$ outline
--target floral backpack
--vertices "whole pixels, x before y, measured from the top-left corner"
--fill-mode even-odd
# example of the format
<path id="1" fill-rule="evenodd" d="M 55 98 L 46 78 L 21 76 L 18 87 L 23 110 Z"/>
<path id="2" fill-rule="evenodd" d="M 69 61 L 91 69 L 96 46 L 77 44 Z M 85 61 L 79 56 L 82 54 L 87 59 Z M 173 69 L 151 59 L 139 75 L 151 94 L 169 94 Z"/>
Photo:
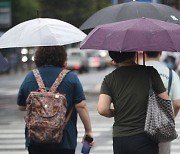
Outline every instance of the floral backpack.
<path id="1" fill-rule="evenodd" d="M 64 129 L 71 115 L 72 111 L 72 108 L 71 110 L 66 117 L 67 108 L 67 104 L 66 97 L 62 94 L 57 91 L 57 89 L 59 85 L 65 76 L 69 71 L 64 69 L 59 75 L 50 89 L 46 88 L 41 77 L 39 72 L 38 69 L 34 69 L 33 72 L 39 87 L 40 88 L 36 91 L 32 91 L 29 95 L 27 99 L 27 103 L 26 110 L 25 120 L 28 130 L 28 134 L 31 140 L 42 143 L 58 143 L 62 140 L 63 132 Z"/>

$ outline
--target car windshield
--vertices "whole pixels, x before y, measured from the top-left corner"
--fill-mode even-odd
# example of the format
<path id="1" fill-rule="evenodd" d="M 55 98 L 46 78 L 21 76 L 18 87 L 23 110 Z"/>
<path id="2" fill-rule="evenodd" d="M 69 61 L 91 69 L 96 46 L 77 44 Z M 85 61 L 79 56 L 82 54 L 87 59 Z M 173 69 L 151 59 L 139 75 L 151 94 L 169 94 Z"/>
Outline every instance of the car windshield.
<path id="1" fill-rule="evenodd" d="M 82 55 L 79 53 L 71 53 L 68 57 L 68 59 L 80 59 Z"/>
<path id="2" fill-rule="evenodd" d="M 99 57 L 98 53 L 93 52 L 89 52 L 87 53 L 88 57 Z"/>

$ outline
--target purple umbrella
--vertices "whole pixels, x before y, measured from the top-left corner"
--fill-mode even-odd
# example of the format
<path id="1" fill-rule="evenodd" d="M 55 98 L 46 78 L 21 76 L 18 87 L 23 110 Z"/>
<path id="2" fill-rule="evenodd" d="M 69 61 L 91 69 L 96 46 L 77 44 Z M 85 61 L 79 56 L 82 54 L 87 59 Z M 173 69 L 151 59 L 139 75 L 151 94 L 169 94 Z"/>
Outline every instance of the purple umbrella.
<path id="1" fill-rule="evenodd" d="M 180 51 L 180 25 L 175 24 L 162 21 L 154 19 L 144 18 L 137 18 L 139 19 L 134 19 L 108 24 L 98 26 L 90 32 L 88 36 L 81 42 L 80 47 L 82 49 L 99 49 L 117 51 Z"/>

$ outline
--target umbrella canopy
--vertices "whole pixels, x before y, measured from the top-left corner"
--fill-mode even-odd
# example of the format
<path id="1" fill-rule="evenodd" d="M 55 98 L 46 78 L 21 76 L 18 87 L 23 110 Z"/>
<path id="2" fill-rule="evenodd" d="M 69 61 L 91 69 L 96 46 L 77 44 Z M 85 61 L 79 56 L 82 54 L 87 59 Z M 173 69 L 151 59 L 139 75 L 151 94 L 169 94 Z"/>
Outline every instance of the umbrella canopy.
<path id="1" fill-rule="evenodd" d="M 65 45 L 82 41 L 86 36 L 87 35 L 74 26 L 66 22 L 60 20 L 48 18 L 36 18 L 38 19 L 29 20 L 19 24 L 9 30 L 0 37 L 0 48 L 4 48 L 23 47 L 27 47 L 46 46 Z"/>
<path id="2" fill-rule="evenodd" d="M 134 2 L 129 2 L 115 5 L 104 8 L 95 13 L 91 16 L 81 25 L 80 29 L 88 33 L 91 30 L 95 27 L 99 25 L 127 20 L 139 18 L 143 17 L 161 20 L 171 22 L 178 24 L 180 24 L 180 11 L 176 10 L 176 9 L 166 5 L 155 3 L 144 2 L 140 2 L 132 1 Z"/>
<path id="3" fill-rule="evenodd" d="M 154 19 L 142 18 L 138 18 L 140 19 L 135 19 L 123 21 L 120 22 L 103 25 L 98 26 L 88 34 L 88 36 L 81 42 L 80 47 L 82 49 L 99 49 L 117 51 L 180 51 L 180 25 L 175 24 L 158 20 Z"/>

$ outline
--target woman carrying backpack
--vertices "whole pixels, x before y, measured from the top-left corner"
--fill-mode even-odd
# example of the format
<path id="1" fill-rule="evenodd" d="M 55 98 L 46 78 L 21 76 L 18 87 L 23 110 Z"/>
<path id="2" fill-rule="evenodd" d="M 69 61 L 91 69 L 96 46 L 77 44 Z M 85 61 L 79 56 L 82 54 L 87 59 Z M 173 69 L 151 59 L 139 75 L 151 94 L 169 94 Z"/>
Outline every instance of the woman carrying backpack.
<path id="1" fill-rule="evenodd" d="M 32 71 L 28 73 L 20 87 L 17 100 L 18 109 L 22 111 L 28 110 L 28 107 L 32 105 L 32 103 L 36 105 L 33 105 L 39 109 L 30 108 L 38 112 L 37 113 L 38 119 L 33 112 L 28 111 L 27 124 L 25 130 L 26 146 L 28 149 L 29 154 L 75 154 L 75 150 L 77 145 L 77 125 L 76 127 L 77 119 L 77 114 L 79 114 L 81 120 L 84 125 L 85 133 L 82 142 L 84 142 L 84 137 L 87 135 L 93 138 L 90 119 L 88 111 L 85 100 L 85 97 L 82 86 L 76 74 L 72 72 L 68 72 L 64 77 L 61 82 L 57 87 L 57 92 L 59 92 L 60 96 L 55 94 L 55 96 L 53 99 L 59 98 L 61 96 L 67 104 L 67 115 L 71 115 L 63 131 L 62 140 L 57 141 L 48 139 L 50 140 L 43 141 L 44 138 L 50 134 L 48 129 L 47 128 L 48 122 L 47 117 L 51 112 L 53 110 L 59 111 L 59 109 L 56 109 L 59 103 L 54 100 L 51 103 L 47 102 L 52 100 L 48 98 L 41 102 L 39 96 L 36 98 L 34 94 L 30 104 L 27 99 L 34 91 L 36 95 L 36 93 L 39 88 L 39 84 L 37 82 L 35 76 Z M 39 47 L 35 54 L 35 64 L 39 73 L 40 78 L 41 77 L 45 87 L 50 89 L 61 72 L 66 69 L 67 54 L 65 48 L 62 46 L 56 46 L 50 47 Z M 52 116 L 52 122 L 50 119 L 51 125 L 59 121 Z M 47 126 L 43 129 L 39 129 L 37 128 L 31 131 L 35 126 Z M 43 120 L 43 118 L 47 120 L 43 121 L 39 125 L 37 119 Z M 90 145 L 92 146 L 95 142 L 93 140 Z M 58 131 L 52 131 L 55 135 Z M 37 135 L 35 136 L 31 135 L 31 133 Z M 29 125 L 28 121 L 32 121 Z M 47 89 L 46 93 L 50 92 Z M 41 92 L 39 89 L 38 94 Z M 45 102 L 48 104 L 42 104 Z M 42 132 L 47 130 L 48 132 Z M 54 106 L 51 104 L 54 103 Z M 40 116 L 43 115 L 44 117 Z M 39 133 L 39 140 L 38 138 Z M 54 137 L 57 138 L 57 136 Z"/>

